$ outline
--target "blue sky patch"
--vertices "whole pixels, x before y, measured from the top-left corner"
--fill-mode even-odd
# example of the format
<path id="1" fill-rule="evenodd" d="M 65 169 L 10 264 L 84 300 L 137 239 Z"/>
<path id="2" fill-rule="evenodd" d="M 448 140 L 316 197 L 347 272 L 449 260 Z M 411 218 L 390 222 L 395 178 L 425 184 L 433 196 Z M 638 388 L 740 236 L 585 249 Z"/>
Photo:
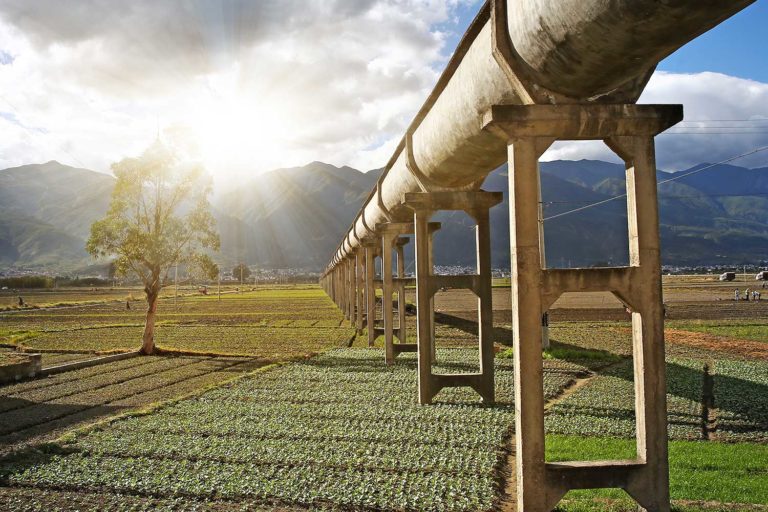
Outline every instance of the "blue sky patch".
<path id="1" fill-rule="evenodd" d="M 2 118 L 18 126 L 22 126 L 22 124 L 21 124 L 13 113 L 0 111 L 0 118 Z"/>
<path id="2" fill-rule="evenodd" d="M 8 65 L 14 62 L 15 58 L 11 55 L 1 50 L 0 51 L 0 65 Z"/>

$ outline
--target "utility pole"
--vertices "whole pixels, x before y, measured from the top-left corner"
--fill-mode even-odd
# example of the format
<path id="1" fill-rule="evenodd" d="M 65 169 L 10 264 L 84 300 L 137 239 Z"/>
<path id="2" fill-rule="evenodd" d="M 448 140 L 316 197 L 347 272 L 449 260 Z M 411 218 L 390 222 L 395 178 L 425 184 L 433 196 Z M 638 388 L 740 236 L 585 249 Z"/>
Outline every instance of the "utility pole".
<path id="1" fill-rule="evenodd" d="M 221 271 L 219 271 L 218 276 L 218 288 L 217 292 L 218 296 L 218 300 L 220 303 L 221 299 Z"/>
<path id="2" fill-rule="evenodd" d="M 176 262 L 175 267 L 175 274 L 174 276 L 175 288 L 174 307 L 177 308 L 178 304 L 178 265 Z"/>
<path id="3" fill-rule="evenodd" d="M 538 224 L 541 268 L 546 270 L 546 256 L 545 251 L 544 228 L 543 205 L 541 187 L 540 169 L 538 169 L 538 164 L 537 163 L 538 196 Z M 547 351 L 550 347 L 549 332 L 549 324 L 548 311 L 543 313 L 541 321 L 542 329 L 542 349 Z M 519 342 L 517 339 L 515 342 Z"/>

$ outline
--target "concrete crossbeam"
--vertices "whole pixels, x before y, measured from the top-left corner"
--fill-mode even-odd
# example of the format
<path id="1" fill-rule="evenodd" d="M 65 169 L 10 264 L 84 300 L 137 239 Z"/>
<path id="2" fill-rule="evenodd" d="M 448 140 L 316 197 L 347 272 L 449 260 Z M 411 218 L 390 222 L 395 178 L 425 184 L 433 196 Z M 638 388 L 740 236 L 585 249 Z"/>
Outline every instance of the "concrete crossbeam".
<path id="1" fill-rule="evenodd" d="M 492 325 L 490 234 L 489 209 L 502 201 L 501 193 L 494 193 L 479 190 L 472 192 L 415 193 L 404 196 L 405 205 L 413 211 L 415 231 L 417 318 L 418 385 L 419 403 L 430 404 L 437 393 L 444 387 L 469 386 L 479 393 L 485 403 L 491 403 L 495 400 L 494 387 L 493 348 L 491 335 Z M 455 376 L 436 375 L 432 373 L 432 365 L 435 361 L 434 316 L 434 295 L 441 287 L 468 288 L 478 297 L 478 338 L 480 357 L 480 373 Z M 477 226 L 477 275 L 434 276 L 433 235 L 437 226 L 430 228 L 429 218 L 439 209 L 465 211 L 474 218 Z"/>
<path id="2" fill-rule="evenodd" d="M 494 107 L 485 115 L 487 129 L 506 136 L 508 141 L 513 324 L 515 343 L 516 471 L 518 511 L 545 512 L 553 509 L 568 490 L 598 487 L 619 487 L 625 489 L 645 511 L 666 512 L 670 511 L 661 273 L 654 135 L 682 119 L 682 108 L 676 105 L 536 105 L 523 107 Z M 539 341 L 542 335 L 541 316 L 563 292 L 611 291 L 632 309 L 637 459 L 630 461 L 575 462 L 545 464 L 544 407 L 542 357 Z M 548 270 L 543 263 L 538 201 L 540 194 L 538 159 L 554 140 L 566 140 L 572 138 L 605 140 L 626 162 L 630 260 L 628 267 L 616 268 Z"/>

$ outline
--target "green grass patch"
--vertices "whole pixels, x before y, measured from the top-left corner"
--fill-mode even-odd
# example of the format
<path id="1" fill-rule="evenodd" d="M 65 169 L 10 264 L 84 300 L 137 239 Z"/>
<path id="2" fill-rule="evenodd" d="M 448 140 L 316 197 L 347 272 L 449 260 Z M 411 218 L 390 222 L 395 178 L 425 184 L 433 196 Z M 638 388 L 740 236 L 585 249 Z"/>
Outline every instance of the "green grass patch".
<path id="1" fill-rule="evenodd" d="M 685 441 L 671 441 L 669 445 L 670 467 L 670 491 L 672 500 L 708 501 L 743 504 L 768 504 L 768 445 L 749 443 L 730 444 L 724 443 Z M 548 461 L 611 459 L 633 458 L 635 450 L 635 440 L 549 435 L 546 444 L 546 457 Z M 565 498 L 573 502 L 560 509 L 572 512 L 579 511 L 606 510 L 605 505 L 593 501 L 602 498 L 626 500 L 626 494 L 620 490 L 571 491 Z M 689 510 L 683 507 L 678 510 Z"/>
<path id="2" fill-rule="evenodd" d="M 553 344 L 549 349 L 544 351 L 542 355 L 544 360 L 554 360 L 556 359 L 568 361 L 591 361 L 614 362 L 619 361 L 623 358 L 616 354 L 603 350 L 575 348 L 558 346 Z M 514 358 L 514 348 L 509 348 L 499 352 L 496 357 L 504 359 L 510 359 Z"/>

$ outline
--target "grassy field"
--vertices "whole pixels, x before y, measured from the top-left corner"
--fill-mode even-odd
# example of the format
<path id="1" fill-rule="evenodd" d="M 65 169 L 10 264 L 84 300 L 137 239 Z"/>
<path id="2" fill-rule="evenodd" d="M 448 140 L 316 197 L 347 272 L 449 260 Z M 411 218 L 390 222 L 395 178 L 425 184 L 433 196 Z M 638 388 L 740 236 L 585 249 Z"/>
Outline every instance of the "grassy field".
<path id="1" fill-rule="evenodd" d="M 679 510 L 729 510 L 750 511 L 755 510 L 754 504 L 768 504 L 768 447 L 764 444 L 740 443 L 710 443 L 672 440 L 669 445 L 670 465 L 670 490 L 672 501 L 677 502 Z M 565 460 L 620 459 L 633 458 L 635 449 L 634 441 L 605 438 L 591 438 L 555 435 L 547 437 L 547 459 L 553 461 Z M 606 510 L 609 502 L 612 510 L 635 511 L 635 506 L 625 493 L 619 490 L 602 490 L 598 491 L 572 491 L 566 495 L 564 504 L 559 507 L 563 511 L 594 510 Z M 737 504 L 727 508 L 718 508 L 710 502 Z M 710 501 L 706 508 L 701 505 Z"/>
<path id="2" fill-rule="evenodd" d="M 230 293 L 220 296 L 185 296 L 176 300 L 172 297 L 162 297 L 159 309 L 156 342 L 161 350 L 193 353 L 210 353 L 258 357 L 268 360 L 284 360 L 314 354 L 331 347 L 348 344 L 354 332 L 331 301 L 317 288 L 295 287 L 291 288 L 265 288 L 242 293 Z M 27 350 L 113 352 L 136 350 L 139 346 L 143 330 L 144 313 L 140 305 L 127 310 L 122 302 L 79 305 L 74 301 L 69 307 L 37 311 L 20 311 L 4 315 L 0 324 L 0 342 L 21 347 Z"/>
<path id="3" fill-rule="evenodd" d="M 156 343 L 168 353 L 185 355 L 136 358 L 0 388 L 0 449 L 20 450 L 0 462 L 0 509 L 5 510 L 295 510 L 310 508 L 352 510 L 488 510 L 511 506 L 507 490 L 514 417 L 511 326 L 502 303 L 493 335 L 500 348 L 496 363 L 497 406 L 482 406 L 469 390 L 445 390 L 432 408 L 416 406 L 415 355 L 403 354 L 393 368 L 383 366 L 382 338 L 369 350 L 365 331 L 358 337 L 332 302 L 315 286 L 269 287 L 218 296 L 164 296 L 160 304 Z M 726 510 L 756 510 L 768 504 L 768 362 L 754 346 L 764 346 L 768 322 L 746 304 L 697 303 L 683 315 L 705 317 L 669 321 L 667 356 L 671 489 L 676 511 Z M 635 429 L 630 327 L 621 314 L 599 322 L 603 300 L 571 301 L 576 315 L 551 323 L 552 348 L 544 354 L 548 461 L 633 458 Z M 0 342 L 28 350 L 45 350 L 48 364 L 77 360 L 87 353 L 137 350 L 142 332 L 143 306 L 138 301 L 127 311 L 124 298 L 89 302 L 88 293 L 71 294 L 65 307 L 8 312 L 0 315 Z M 478 371 L 473 297 L 450 290 L 435 302 L 440 371 Z M 572 491 L 560 507 L 561 511 L 635 510 L 623 491 Z M 675 293 L 701 295 L 713 284 L 703 279 L 675 282 Z M 73 431 L 76 427 L 120 413 L 121 417 Z M 415 341 L 415 316 L 408 315 L 409 340 Z M 711 320 L 709 310 L 721 316 L 734 312 L 735 318 Z"/>
<path id="4" fill-rule="evenodd" d="M 703 320 L 673 321 L 667 324 L 668 327 L 682 330 L 705 333 L 723 337 L 757 341 L 764 343 L 768 343 L 768 319 L 763 321 L 747 320 L 722 320 L 715 322 Z"/>

